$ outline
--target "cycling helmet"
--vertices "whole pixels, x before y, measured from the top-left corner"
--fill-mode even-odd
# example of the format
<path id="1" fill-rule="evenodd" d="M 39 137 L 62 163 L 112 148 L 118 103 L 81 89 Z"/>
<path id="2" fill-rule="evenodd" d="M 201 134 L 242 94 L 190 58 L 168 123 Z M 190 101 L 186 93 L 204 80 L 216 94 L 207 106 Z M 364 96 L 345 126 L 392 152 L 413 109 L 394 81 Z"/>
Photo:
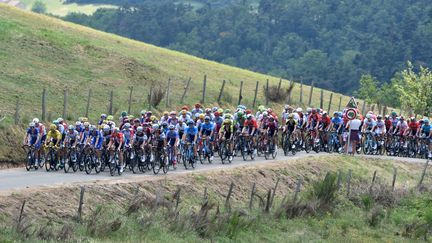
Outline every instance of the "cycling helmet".
<path id="1" fill-rule="evenodd" d="M 318 108 L 316 110 L 317 113 L 321 113 L 322 111 L 322 109 Z"/>
<path id="2" fill-rule="evenodd" d="M 153 124 L 152 127 L 153 130 L 155 130 L 159 129 L 159 125 L 157 124 Z"/>
<path id="3" fill-rule="evenodd" d="M 378 119 L 382 119 L 382 115 L 378 115 L 377 118 Z"/>
<path id="4" fill-rule="evenodd" d="M 272 109 L 270 108 L 268 108 L 267 111 L 268 113 L 272 113 Z"/>
<path id="5" fill-rule="evenodd" d="M 30 122 L 32 123 L 29 123 L 29 127 L 33 128 L 33 126 L 34 128 L 36 124 L 34 122 Z"/>
<path id="6" fill-rule="evenodd" d="M 412 121 L 416 121 L 416 118 L 415 117 L 411 117 L 410 120 Z"/>
<path id="7" fill-rule="evenodd" d="M 140 123 L 140 120 L 136 118 L 136 119 L 133 120 L 134 123 Z"/>
<path id="8" fill-rule="evenodd" d="M 385 115 L 385 119 L 389 119 L 389 115 Z"/>
<path id="9" fill-rule="evenodd" d="M 334 115 L 339 116 L 339 114 L 336 110 L 333 114 L 334 116 L 336 116 Z"/>
<path id="10" fill-rule="evenodd" d="M 58 122 L 61 123 L 65 120 L 64 119 L 60 117 L 60 118 L 57 119 Z"/>
<path id="11" fill-rule="evenodd" d="M 274 120 L 274 117 L 270 115 L 269 118 L 269 120 Z"/>
<path id="12" fill-rule="evenodd" d="M 162 127 L 167 127 L 168 125 L 168 123 L 167 122 L 163 122 L 162 125 Z"/>
<path id="13" fill-rule="evenodd" d="M 147 111 L 145 110 L 141 110 L 140 114 L 143 115 L 145 115 Z"/>
<path id="14" fill-rule="evenodd" d="M 184 106 L 183 105 L 182 110 L 184 110 L 188 111 L 189 110 L 188 106 Z"/>
<path id="15" fill-rule="evenodd" d="M 108 125 L 104 125 L 103 127 L 103 131 L 106 132 L 110 131 L 111 127 Z"/>
<path id="16" fill-rule="evenodd" d="M 268 112 L 266 111 L 265 111 L 261 114 L 265 117 L 268 116 Z"/>
<path id="17" fill-rule="evenodd" d="M 309 113 L 312 112 L 312 108 L 309 107 L 305 110 Z"/>
<path id="18" fill-rule="evenodd" d="M 113 117 L 114 116 L 111 115 L 107 116 L 107 120 L 110 121 L 114 120 L 113 119 Z"/>
<path id="19" fill-rule="evenodd" d="M 152 121 L 157 120 L 157 117 L 155 116 L 151 116 L 150 119 Z"/>
<path id="20" fill-rule="evenodd" d="M 199 118 L 202 119 L 206 118 L 205 117 L 205 114 L 201 113 L 200 115 L 199 113 Z"/>
<path id="21" fill-rule="evenodd" d="M 220 114 L 217 110 L 214 114 L 216 116 L 220 116 Z"/>
<path id="22" fill-rule="evenodd" d="M 429 120 L 428 119 L 424 119 L 424 123 L 427 124 L 429 123 Z"/>
<path id="23" fill-rule="evenodd" d="M 146 115 L 149 116 L 150 115 L 151 116 L 152 115 L 152 111 L 147 111 Z"/>
<path id="24" fill-rule="evenodd" d="M 225 109 L 224 113 L 231 113 L 231 110 L 229 109 Z"/>
<path id="25" fill-rule="evenodd" d="M 366 117 L 367 119 L 371 119 L 372 117 L 372 115 L 371 114 L 367 114 Z"/>
<path id="26" fill-rule="evenodd" d="M 194 122 L 192 120 L 188 120 L 190 121 L 187 121 L 187 125 L 194 125 Z"/>
<path id="27" fill-rule="evenodd" d="M 106 119 L 107 117 L 107 115 L 105 114 L 101 114 L 101 116 L 99 116 L 103 119 Z"/>
<path id="28" fill-rule="evenodd" d="M 224 118 L 225 116 L 225 119 L 231 119 L 232 118 L 231 114 L 225 114 Z"/>
<path id="29" fill-rule="evenodd" d="M 218 111 L 218 107 L 213 107 L 212 110 L 213 113 Z"/>
<path id="30" fill-rule="evenodd" d="M 164 117 L 165 115 L 169 115 L 169 112 L 168 111 L 164 111 L 163 113 Z"/>
<path id="31" fill-rule="evenodd" d="M 294 117 L 294 113 L 293 115 L 292 113 L 288 115 L 289 120 L 290 119 L 293 119 Z"/>
<path id="32" fill-rule="evenodd" d="M 183 115 L 187 114 L 187 111 L 186 110 L 182 110 L 181 113 Z"/>
<path id="33" fill-rule="evenodd" d="M 124 128 L 129 129 L 131 126 L 131 124 L 129 123 L 125 123 L 124 126 Z"/>
<path id="34" fill-rule="evenodd" d="M 51 124 L 50 126 L 50 130 L 56 130 L 57 128 L 58 127 L 54 124 Z"/>
<path id="35" fill-rule="evenodd" d="M 126 111 L 122 111 L 121 116 L 122 117 L 123 117 L 127 116 L 127 112 Z"/>
<path id="36" fill-rule="evenodd" d="M 201 104 L 200 103 L 196 103 L 195 106 L 195 108 L 200 108 L 201 106 Z"/>
<path id="37" fill-rule="evenodd" d="M 211 109 L 210 108 L 206 108 L 205 111 L 205 113 L 210 113 L 211 111 Z"/>
<path id="38" fill-rule="evenodd" d="M 311 111 L 313 114 L 317 113 L 317 109 L 312 109 L 311 107 Z"/>
<path id="39" fill-rule="evenodd" d="M 404 120 L 404 117 L 401 115 L 399 118 L 400 120 Z"/>
<path id="40" fill-rule="evenodd" d="M 114 127 L 112 130 L 114 133 L 119 132 L 119 128 L 118 127 Z"/>
<path id="41" fill-rule="evenodd" d="M 176 117 L 177 113 L 176 111 L 172 111 L 171 110 L 170 115 L 175 115 Z"/>
<path id="42" fill-rule="evenodd" d="M 260 111 L 261 112 L 265 110 L 265 106 L 261 105 L 258 107 L 259 112 Z"/>
<path id="43" fill-rule="evenodd" d="M 137 132 L 143 132 L 143 128 L 144 127 L 141 126 L 137 127 Z"/>
<path id="44" fill-rule="evenodd" d="M 248 114 L 246 117 L 248 118 L 246 119 L 252 119 L 252 114 Z"/>
<path id="45" fill-rule="evenodd" d="M 175 127 L 172 123 L 169 127 L 170 130 L 174 130 L 175 128 Z"/>
<path id="46" fill-rule="evenodd" d="M 90 126 L 89 122 L 84 122 L 84 127 L 89 127 Z"/>
<path id="47" fill-rule="evenodd" d="M 343 115 L 343 113 L 342 112 L 338 112 L 339 117 L 342 117 Z"/>
<path id="48" fill-rule="evenodd" d="M 224 112 L 222 108 L 219 108 L 218 111 L 221 115 L 223 112 Z"/>
<path id="49" fill-rule="evenodd" d="M 393 116 L 397 116 L 397 113 L 394 111 L 392 111 L 391 114 Z"/>
<path id="50" fill-rule="evenodd" d="M 253 112 L 249 109 L 246 109 L 245 113 L 247 114 L 251 114 Z"/>
<path id="51" fill-rule="evenodd" d="M 287 110 L 291 107 L 289 105 L 285 105 L 284 108 L 286 110 Z"/>
<path id="52" fill-rule="evenodd" d="M 77 126 L 81 126 L 83 124 L 79 121 L 78 121 L 74 124 Z"/>
<path id="53" fill-rule="evenodd" d="M 38 118 L 34 118 L 32 122 L 37 123 L 35 124 L 39 123 L 39 119 Z"/>
<path id="54" fill-rule="evenodd" d="M 242 117 L 244 113 L 242 112 L 244 111 L 238 111 L 237 114 L 238 117 Z"/>
<path id="55" fill-rule="evenodd" d="M 323 115 L 327 115 L 327 111 L 323 111 L 322 114 Z"/>
<path id="56" fill-rule="evenodd" d="M 210 121 L 210 117 L 209 116 L 205 116 L 204 120 L 206 121 Z"/>
<path id="57" fill-rule="evenodd" d="M 224 124 L 227 124 L 232 123 L 232 120 L 228 119 L 225 119 L 224 122 Z"/>
<path id="58" fill-rule="evenodd" d="M 72 131 L 76 130 L 75 129 L 75 126 L 71 125 L 69 125 L 68 129 Z"/>
<path id="59" fill-rule="evenodd" d="M 95 131 L 96 129 L 97 128 L 93 125 L 92 124 L 89 128 L 90 131 Z"/>
<path id="60" fill-rule="evenodd" d="M 303 112 L 302 107 L 301 109 L 300 107 L 296 109 L 296 112 Z"/>
<path id="61" fill-rule="evenodd" d="M 52 123 L 56 125 L 60 124 L 59 123 L 59 121 L 58 120 L 54 120 Z"/>

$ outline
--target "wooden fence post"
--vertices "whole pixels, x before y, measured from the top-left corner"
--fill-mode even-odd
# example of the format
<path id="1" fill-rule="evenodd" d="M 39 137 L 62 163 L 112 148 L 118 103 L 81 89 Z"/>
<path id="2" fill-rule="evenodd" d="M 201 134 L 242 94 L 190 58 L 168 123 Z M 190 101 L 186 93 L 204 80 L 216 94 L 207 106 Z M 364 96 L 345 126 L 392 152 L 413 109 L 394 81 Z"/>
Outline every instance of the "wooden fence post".
<path id="1" fill-rule="evenodd" d="M 223 80 L 219 95 L 218 97 L 218 101 L 216 102 L 220 103 L 223 93 L 226 81 L 227 80 Z"/>
<path id="2" fill-rule="evenodd" d="M 267 199 L 265 208 L 265 212 L 268 213 L 270 211 L 271 203 L 271 194 L 272 190 L 270 189 L 269 188 L 267 195 Z"/>
<path id="3" fill-rule="evenodd" d="M 79 222 L 81 222 L 82 216 L 82 207 L 84 198 L 84 194 L 85 190 L 84 186 L 81 186 L 80 195 L 78 210 L 77 218 Z"/>
<path id="4" fill-rule="evenodd" d="M 269 79 L 267 79 L 266 82 L 265 98 L 266 107 L 268 105 L 269 101 L 268 97 L 269 87 Z"/>
<path id="5" fill-rule="evenodd" d="M 207 75 L 204 75 L 203 84 L 203 91 L 202 95 L 201 104 L 204 104 L 205 102 L 206 91 Z"/>
<path id="6" fill-rule="evenodd" d="M 347 197 L 349 197 L 350 193 L 351 185 L 352 171 L 350 168 L 348 172 L 347 183 Z"/>
<path id="7" fill-rule="evenodd" d="M 184 89 L 183 95 L 182 95 L 180 103 L 182 104 L 184 103 L 184 99 L 189 88 L 189 87 L 191 80 L 191 76 L 188 80 L 186 85 Z"/>
<path id="8" fill-rule="evenodd" d="M 428 158 L 426 162 L 423 170 L 421 176 L 418 186 L 419 190 L 421 188 L 426 172 L 429 162 L 429 160 Z"/>
<path id="9" fill-rule="evenodd" d="M 66 119 L 67 114 L 68 100 L 68 90 L 67 87 L 64 91 L 64 96 L 63 111 L 63 119 Z"/>
<path id="10" fill-rule="evenodd" d="M 396 190 L 395 189 L 395 185 L 397 174 L 397 169 L 398 168 L 394 167 L 393 177 L 392 182 L 392 191 Z"/>
<path id="11" fill-rule="evenodd" d="M 24 200 L 22 204 L 19 216 L 17 223 L 17 228 L 20 228 L 21 226 L 22 219 L 23 217 L 24 209 L 26 202 L 26 200 Z"/>
<path id="12" fill-rule="evenodd" d="M 227 196 L 225 203 L 225 208 L 228 209 L 229 212 L 231 209 L 230 203 L 229 201 L 233 190 L 234 184 L 235 183 L 231 182 L 229 190 Z"/>
<path id="13" fill-rule="evenodd" d="M 331 93 L 330 96 L 328 108 L 327 112 L 328 110 L 328 114 L 331 114 L 331 107 L 332 103 L 333 93 Z"/>
<path id="14" fill-rule="evenodd" d="M 243 82 L 244 81 L 241 81 L 240 86 L 239 97 L 238 101 L 238 105 L 242 104 L 241 103 L 241 101 L 243 97 L 242 96 Z"/>
<path id="15" fill-rule="evenodd" d="M 324 109 L 323 98 L 324 93 L 323 89 L 321 89 L 320 96 L 320 108 L 323 109 Z M 329 114 L 329 111 L 328 112 Z"/>
<path id="16" fill-rule="evenodd" d="M 171 78 L 168 79 L 168 84 L 166 94 L 166 107 L 169 107 L 170 105 L 170 94 L 171 82 Z"/>
<path id="17" fill-rule="evenodd" d="M 308 102 L 308 106 L 311 106 L 312 99 L 314 86 L 314 85 L 313 81 L 311 84 L 309 98 Z"/>
<path id="18" fill-rule="evenodd" d="M 273 202 L 276 192 L 280 179 L 279 177 L 276 182 L 275 186 L 273 190 L 272 197 L 271 195 L 270 207 L 273 203 Z"/>
<path id="19" fill-rule="evenodd" d="M 108 109 L 108 115 L 112 115 L 113 109 L 113 89 L 112 91 L 111 89 L 110 94 Z"/>
<path id="20" fill-rule="evenodd" d="M 133 90 L 133 86 L 129 86 L 129 92 L 130 90 L 129 94 L 128 107 L 128 114 L 132 113 L 131 112 L 132 96 Z"/>
<path id="21" fill-rule="evenodd" d="M 152 106 L 151 102 L 152 102 L 153 84 L 150 88 L 148 96 L 148 109 L 151 110 Z"/>
<path id="22" fill-rule="evenodd" d="M 300 85 L 300 94 L 299 103 L 302 104 L 303 102 L 303 97 L 302 99 L 303 95 L 303 81 L 301 78 Z"/>
<path id="23" fill-rule="evenodd" d="M 252 107 L 255 108 L 256 104 L 256 100 L 259 86 L 259 81 L 256 82 L 256 87 L 254 95 L 253 103 Z"/>
<path id="24" fill-rule="evenodd" d="M 46 88 L 43 88 L 42 97 L 42 110 L 41 121 L 45 121 L 46 119 Z"/>
<path id="25" fill-rule="evenodd" d="M 300 191 L 302 180 L 300 179 L 298 179 L 296 185 L 295 193 L 293 198 L 293 202 L 296 203 L 298 196 L 298 194 Z"/>
<path id="26" fill-rule="evenodd" d="M 282 79 L 280 79 L 279 82 L 277 92 L 277 96 L 279 96 L 281 87 Z"/>
<path id="27" fill-rule="evenodd" d="M 92 94 L 92 89 L 89 89 L 88 95 L 86 108 L 85 117 L 88 117 L 90 105 L 90 102 Z"/>
<path id="28" fill-rule="evenodd" d="M 338 108 L 338 111 L 342 111 L 341 110 L 342 96 L 340 96 Z"/>
<path id="29" fill-rule="evenodd" d="M 251 211 L 253 204 L 253 200 L 255 192 L 255 189 L 256 183 L 253 183 L 251 191 L 251 194 L 249 204 L 249 208 Z"/>
<path id="30" fill-rule="evenodd" d="M 20 103 L 19 98 L 20 97 L 16 96 L 16 105 L 14 118 L 15 125 L 18 125 L 20 120 L 19 112 L 20 110 Z"/>

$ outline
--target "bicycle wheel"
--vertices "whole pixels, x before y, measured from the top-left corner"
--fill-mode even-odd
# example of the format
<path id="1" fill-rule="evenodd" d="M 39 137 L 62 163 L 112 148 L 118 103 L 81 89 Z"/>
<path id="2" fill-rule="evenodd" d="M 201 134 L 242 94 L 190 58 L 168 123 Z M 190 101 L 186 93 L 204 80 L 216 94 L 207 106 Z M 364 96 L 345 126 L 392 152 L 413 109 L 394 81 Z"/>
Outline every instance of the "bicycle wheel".
<path id="1" fill-rule="evenodd" d="M 85 167 L 84 169 L 84 164 L 86 160 L 86 155 L 82 153 L 79 157 L 78 161 L 79 165 L 79 169 L 80 171 L 84 171 Z"/>
<path id="2" fill-rule="evenodd" d="M 227 151 L 226 144 L 227 143 L 223 142 L 220 147 L 219 149 L 219 153 L 222 163 L 223 164 L 224 164 L 226 159 L 227 159 Z"/>
<path id="3" fill-rule="evenodd" d="M 31 150 L 29 150 L 27 154 L 26 163 L 26 165 L 25 166 L 27 171 L 31 171 L 30 170 L 32 167 L 34 162 L 32 161 L 34 161 Z"/>
<path id="4" fill-rule="evenodd" d="M 190 154 L 189 156 L 189 151 L 186 149 L 185 149 L 182 154 L 182 161 L 184 166 L 186 170 L 188 169 L 189 161 L 190 157 L 189 159 Z"/>
<path id="5" fill-rule="evenodd" d="M 154 156 L 154 161 L 152 163 L 152 169 L 154 174 L 158 174 L 160 170 L 162 165 L 161 164 L 160 158 L 157 155 L 155 151 Z"/>
<path id="6" fill-rule="evenodd" d="M 68 173 L 71 167 L 72 167 L 71 165 L 72 161 L 70 157 L 70 153 L 65 159 L 65 163 L 64 164 L 63 169 L 65 173 Z"/>
<path id="7" fill-rule="evenodd" d="M 277 155 L 277 151 L 276 146 L 272 141 L 271 145 L 271 149 L 272 153 L 271 154 L 273 159 L 275 159 Z M 291 150 L 294 151 L 295 151 L 295 149 Z"/>
<path id="8" fill-rule="evenodd" d="M 164 174 L 167 174 L 169 167 L 168 156 L 162 155 L 161 158 L 161 163 Z"/>
<path id="9" fill-rule="evenodd" d="M 93 165 L 93 159 L 91 157 L 93 156 L 86 156 L 86 159 L 84 163 L 85 172 L 88 174 L 90 174 L 92 171 L 93 167 L 92 163 Z"/>
<path id="10" fill-rule="evenodd" d="M 101 171 L 101 163 L 102 165 L 101 159 L 96 156 L 95 155 L 93 163 L 94 167 L 96 173 L 99 174 Z"/>
<path id="11" fill-rule="evenodd" d="M 241 154 L 244 161 L 248 160 L 247 159 L 247 152 L 248 150 L 246 145 L 243 145 L 241 150 Z"/>
<path id="12" fill-rule="evenodd" d="M 48 173 L 51 169 L 51 155 L 50 157 L 51 152 L 50 152 L 46 155 L 45 164 L 45 168 Z"/>

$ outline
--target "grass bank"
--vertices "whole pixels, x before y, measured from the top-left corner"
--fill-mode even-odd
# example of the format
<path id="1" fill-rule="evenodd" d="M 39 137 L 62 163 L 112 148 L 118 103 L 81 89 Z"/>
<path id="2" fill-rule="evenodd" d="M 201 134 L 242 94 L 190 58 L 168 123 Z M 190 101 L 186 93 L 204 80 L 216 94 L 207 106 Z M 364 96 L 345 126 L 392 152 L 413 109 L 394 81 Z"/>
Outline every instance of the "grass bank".
<path id="1" fill-rule="evenodd" d="M 395 161 L 333 156 L 306 158 L 295 161 L 280 162 L 228 170 L 161 177 L 153 177 L 140 180 L 107 184 L 97 183 L 87 184 L 81 224 L 76 221 L 76 211 L 79 194 L 79 184 L 60 188 L 30 189 L 1 196 L 0 205 L 0 241 L 22 240 L 27 241 L 82 241 L 103 242 L 107 241 L 198 242 L 264 242 L 287 242 L 314 241 L 337 242 L 377 242 L 381 241 L 402 242 L 414 242 L 423 240 L 429 229 L 431 194 L 425 186 L 422 194 L 412 188 L 417 184 L 423 165 Z M 21 203 L 24 199 L 28 199 L 22 222 L 18 228 L 13 228 L 19 215 Z M 296 181 L 300 178 L 303 182 L 297 201 L 293 203 Z M 393 168 L 397 168 L 398 174 L 394 193 L 390 188 Z M 256 183 L 256 191 L 251 210 L 249 206 L 252 183 Z M 350 196 L 347 197 L 347 172 L 352 169 Z M 268 190 L 276 196 L 266 212 Z M 234 185 L 229 202 L 229 207 L 225 206 L 231 181 Z M 341 190 L 337 189 L 337 171 L 341 171 Z M 377 178 L 371 189 L 371 176 L 377 170 Z M 277 180 L 279 185 L 274 191 Z"/>

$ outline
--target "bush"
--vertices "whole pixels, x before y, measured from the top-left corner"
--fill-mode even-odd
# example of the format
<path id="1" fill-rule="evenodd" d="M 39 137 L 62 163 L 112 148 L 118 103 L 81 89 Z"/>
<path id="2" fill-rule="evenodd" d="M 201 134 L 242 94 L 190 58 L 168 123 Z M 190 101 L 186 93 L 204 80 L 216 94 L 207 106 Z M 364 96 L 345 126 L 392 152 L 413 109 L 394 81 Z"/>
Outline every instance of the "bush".
<path id="1" fill-rule="evenodd" d="M 311 199 L 314 199 L 318 201 L 318 209 L 324 212 L 330 210 L 334 203 L 337 197 L 338 188 L 337 183 L 337 174 L 329 171 L 323 181 L 314 182 L 312 186 L 311 197 Z"/>
<path id="2" fill-rule="evenodd" d="M 165 89 L 161 87 L 156 87 L 158 88 L 153 89 L 152 95 L 151 96 L 150 103 L 152 107 L 157 107 L 163 99 L 165 96 Z"/>
<path id="3" fill-rule="evenodd" d="M 286 89 L 278 89 L 278 86 L 269 86 L 267 93 L 265 87 L 264 88 L 264 94 L 270 102 L 281 102 L 287 100 L 288 97 L 292 91 L 294 87 L 294 84 L 292 84 Z"/>
<path id="4" fill-rule="evenodd" d="M 46 6 L 44 2 L 37 0 L 39 1 L 35 1 L 31 9 L 32 12 L 33 10 L 33 12 L 42 14 L 46 13 Z"/>

